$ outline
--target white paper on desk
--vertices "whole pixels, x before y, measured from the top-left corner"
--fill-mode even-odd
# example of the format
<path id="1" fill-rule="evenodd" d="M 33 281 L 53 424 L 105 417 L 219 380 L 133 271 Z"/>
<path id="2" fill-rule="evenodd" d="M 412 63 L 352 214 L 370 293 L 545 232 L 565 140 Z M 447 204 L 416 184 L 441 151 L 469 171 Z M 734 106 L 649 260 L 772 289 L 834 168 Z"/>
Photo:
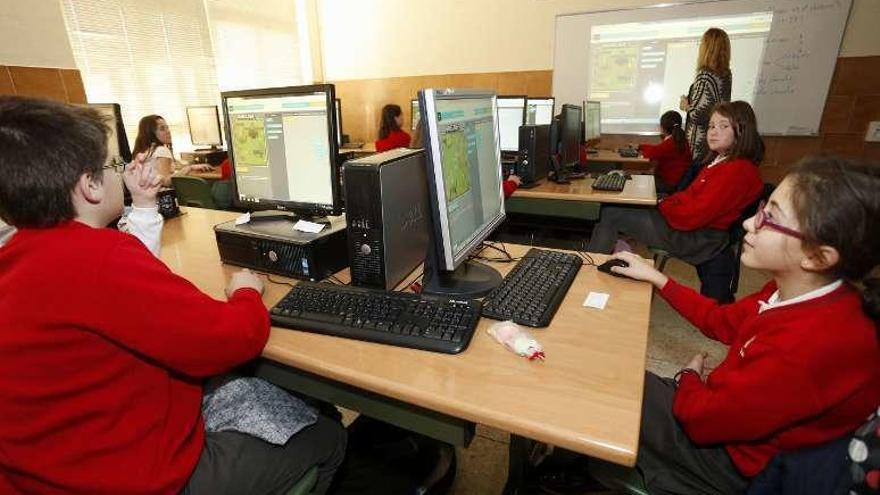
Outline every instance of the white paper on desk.
<path id="1" fill-rule="evenodd" d="M 604 309 L 610 297 L 608 293 L 590 292 L 589 293 L 583 304 L 584 307 L 590 307 L 598 309 Z"/>
<path id="2" fill-rule="evenodd" d="M 304 220 L 299 220 L 293 227 L 294 229 L 302 232 L 311 233 L 317 233 L 324 229 L 325 225 Z"/>
<path id="3" fill-rule="evenodd" d="M 240 225 L 245 224 L 250 222 L 250 213 L 244 213 L 235 219 L 234 224 L 236 225 Z"/>

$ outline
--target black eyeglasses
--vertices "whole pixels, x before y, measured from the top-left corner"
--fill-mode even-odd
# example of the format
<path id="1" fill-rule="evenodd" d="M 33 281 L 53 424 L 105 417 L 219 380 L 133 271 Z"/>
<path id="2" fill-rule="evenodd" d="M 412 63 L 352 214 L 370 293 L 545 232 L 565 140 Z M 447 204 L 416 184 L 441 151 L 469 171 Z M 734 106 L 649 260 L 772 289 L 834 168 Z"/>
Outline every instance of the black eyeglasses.
<path id="1" fill-rule="evenodd" d="M 107 164 L 102 167 L 103 170 L 112 170 L 118 174 L 122 174 L 125 169 L 125 163 L 121 162 L 117 162 L 115 163 L 111 163 Z"/>
<path id="2" fill-rule="evenodd" d="M 804 235 L 799 231 L 786 227 L 775 222 L 772 218 L 769 213 L 765 212 L 766 201 L 761 201 L 759 204 L 758 209 L 755 215 L 755 229 L 758 230 L 763 227 L 767 227 L 773 230 L 798 239 L 803 239 Z"/>

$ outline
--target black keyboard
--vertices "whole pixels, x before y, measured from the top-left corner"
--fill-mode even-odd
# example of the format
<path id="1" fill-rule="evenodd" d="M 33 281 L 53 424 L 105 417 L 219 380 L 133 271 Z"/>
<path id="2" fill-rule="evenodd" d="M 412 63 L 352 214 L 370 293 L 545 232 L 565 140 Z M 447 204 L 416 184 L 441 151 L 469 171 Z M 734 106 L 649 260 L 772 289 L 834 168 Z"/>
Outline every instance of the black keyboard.
<path id="1" fill-rule="evenodd" d="M 635 148 L 625 147 L 618 149 L 618 153 L 621 157 L 628 158 L 635 158 L 639 157 L 639 150 Z"/>
<path id="2" fill-rule="evenodd" d="M 594 180 L 591 187 L 594 189 L 604 191 L 612 191 L 619 192 L 623 190 L 626 182 L 626 176 L 618 174 L 609 173 L 600 176 Z"/>
<path id="3" fill-rule="evenodd" d="M 297 284 L 283 299 L 270 310 L 271 322 L 278 326 L 354 339 L 452 354 L 462 352 L 469 344 L 480 315 L 480 301 L 463 300 L 370 289 L 325 283 L 303 282 Z"/>
<path id="4" fill-rule="evenodd" d="M 582 265 L 582 259 L 574 254 L 531 248 L 503 280 L 502 284 L 495 289 L 483 300 L 482 316 L 500 320 L 512 320 L 517 323 L 534 327 L 543 327 L 548 326 L 579 270 Z"/>

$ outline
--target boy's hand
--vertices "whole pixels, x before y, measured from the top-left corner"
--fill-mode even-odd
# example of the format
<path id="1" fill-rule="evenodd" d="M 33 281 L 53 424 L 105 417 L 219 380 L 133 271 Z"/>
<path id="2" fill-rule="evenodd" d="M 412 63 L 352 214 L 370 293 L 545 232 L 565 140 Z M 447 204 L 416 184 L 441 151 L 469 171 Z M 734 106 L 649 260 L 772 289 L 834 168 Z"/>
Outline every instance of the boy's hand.
<path id="1" fill-rule="evenodd" d="M 702 376 L 704 372 L 705 361 L 707 357 L 707 352 L 701 352 L 692 358 L 691 361 L 684 367 L 687 368 L 692 369 Z"/>
<path id="2" fill-rule="evenodd" d="M 124 181 L 131 194 L 133 206 L 141 208 L 150 208 L 156 206 L 156 197 L 161 184 L 160 177 L 157 176 L 153 168 L 144 164 L 145 153 L 141 153 L 127 166 L 123 176 Z"/>
<path id="3" fill-rule="evenodd" d="M 668 277 L 653 267 L 649 261 L 634 253 L 625 251 L 621 251 L 612 255 L 610 259 L 619 259 L 627 262 L 629 267 L 611 267 L 612 271 L 629 277 L 635 279 L 649 282 L 660 290 L 667 283 Z"/>
<path id="4" fill-rule="evenodd" d="M 226 289 L 227 298 L 231 297 L 234 292 L 242 288 L 252 288 L 262 294 L 264 290 L 264 286 L 262 280 L 256 275 L 248 269 L 243 269 L 233 274 Z"/>
<path id="5" fill-rule="evenodd" d="M 521 185 L 521 178 L 518 176 L 514 174 L 511 174 L 508 178 L 507 180 L 513 181 L 517 186 Z"/>

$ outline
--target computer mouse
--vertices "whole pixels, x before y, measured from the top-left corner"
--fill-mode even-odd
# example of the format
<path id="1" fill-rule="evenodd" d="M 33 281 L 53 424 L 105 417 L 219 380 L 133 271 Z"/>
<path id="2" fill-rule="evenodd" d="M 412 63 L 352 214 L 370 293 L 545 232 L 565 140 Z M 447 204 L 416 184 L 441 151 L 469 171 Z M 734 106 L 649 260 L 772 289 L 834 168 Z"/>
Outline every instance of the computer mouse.
<path id="1" fill-rule="evenodd" d="M 626 278 L 630 278 L 625 275 L 611 271 L 611 267 L 615 266 L 624 267 L 629 267 L 629 263 L 623 260 L 619 259 L 611 259 L 597 266 L 599 271 L 618 277 Z"/>

